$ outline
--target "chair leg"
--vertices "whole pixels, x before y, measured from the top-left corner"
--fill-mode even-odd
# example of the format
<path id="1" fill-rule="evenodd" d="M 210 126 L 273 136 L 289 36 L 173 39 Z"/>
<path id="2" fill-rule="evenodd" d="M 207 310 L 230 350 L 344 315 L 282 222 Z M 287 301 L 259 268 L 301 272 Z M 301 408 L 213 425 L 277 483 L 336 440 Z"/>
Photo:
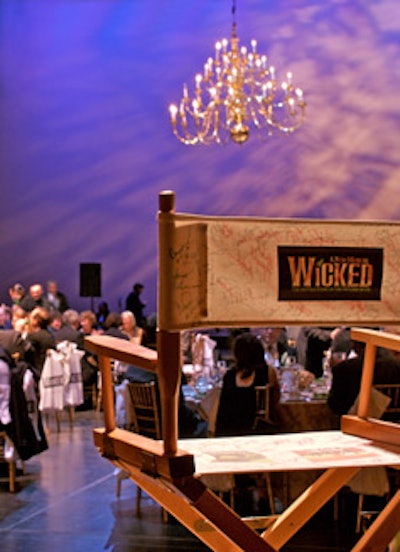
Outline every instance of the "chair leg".
<path id="1" fill-rule="evenodd" d="M 97 394 L 96 405 L 96 412 L 100 412 L 102 407 L 102 391 L 101 387 L 100 387 Z"/>
<path id="2" fill-rule="evenodd" d="M 121 493 L 121 486 L 122 480 L 130 478 L 127 472 L 122 469 L 115 469 L 117 470 L 113 473 L 116 475 L 116 496 L 119 497 Z"/>
<path id="3" fill-rule="evenodd" d="M 270 472 L 265 474 L 265 479 L 267 492 L 270 511 L 273 516 L 276 512 L 275 511 L 275 506 L 273 493 L 271 481 L 271 476 Z"/>
<path id="4" fill-rule="evenodd" d="M 119 497 L 121 493 L 121 486 L 122 480 L 130 478 L 129 477 L 128 473 L 122 469 L 119 469 L 116 473 L 116 496 Z M 137 486 L 136 499 L 136 515 L 138 518 L 141 517 L 141 505 L 142 491 L 141 487 Z M 168 513 L 163 507 L 161 510 L 162 515 L 162 519 L 164 523 L 168 523 Z"/>
<path id="5" fill-rule="evenodd" d="M 116 497 L 120 497 L 121 491 L 121 479 L 117 477 L 116 484 Z"/>
<path id="6" fill-rule="evenodd" d="M 364 496 L 363 494 L 359 494 L 358 499 L 357 509 L 356 524 L 356 534 L 360 533 L 361 529 L 362 508 L 363 506 L 364 500 Z"/>
<path id="7" fill-rule="evenodd" d="M 339 494 L 338 492 L 334 495 L 333 500 L 333 518 L 336 523 L 339 519 Z"/>
<path id="8" fill-rule="evenodd" d="M 60 412 L 57 410 L 55 410 L 54 413 L 56 425 L 56 429 L 57 433 L 60 433 L 61 429 L 60 424 Z"/>
<path id="9" fill-rule="evenodd" d="M 92 408 L 97 411 L 97 387 L 95 383 L 93 383 L 91 388 L 92 394 Z"/>
<path id="10" fill-rule="evenodd" d="M 141 487 L 137 486 L 136 501 L 136 516 L 139 517 L 140 517 L 141 513 L 140 508 L 140 504 L 142 495 L 142 491 Z"/>
<path id="11" fill-rule="evenodd" d="M 12 461 L 9 462 L 9 490 L 12 494 L 13 493 L 15 492 L 15 488 L 16 468 L 16 462 L 12 460 Z"/>
<path id="12" fill-rule="evenodd" d="M 74 426 L 75 414 L 75 407 L 71 405 L 68 407 L 69 419 L 70 429 L 72 430 Z"/>
<path id="13" fill-rule="evenodd" d="M 233 511 L 235 507 L 235 492 L 234 488 L 231 488 L 229 492 L 230 502 L 230 506 Z"/>

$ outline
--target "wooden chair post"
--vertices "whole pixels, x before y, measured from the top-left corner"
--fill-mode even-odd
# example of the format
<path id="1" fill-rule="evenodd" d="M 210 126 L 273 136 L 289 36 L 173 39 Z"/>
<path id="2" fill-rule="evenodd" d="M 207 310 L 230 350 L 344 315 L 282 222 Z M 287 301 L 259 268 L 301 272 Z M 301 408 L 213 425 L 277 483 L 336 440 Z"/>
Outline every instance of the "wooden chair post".
<path id="1" fill-rule="evenodd" d="M 365 349 L 362 377 L 361 381 L 359 402 L 357 414 L 360 418 L 367 418 L 370 400 L 371 390 L 373 381 L 376 353 L 376 345 L 367 341 Z"/>
<path id="2" fill-rule="evenodd" d="M 104 413 L 104 418 L 105 428 L 107 433 L 115 429 L 114 396 L 112 376 L 111 361 L 109 357 L 100 354 L 99 358 L 99 362 L 102 378 L 102 397 Z"/>
<path id="3" fill-rule="evenodd" d="M 180 377 L 180 332 L 168 332 L 160 330 L 157 337 L 158 343 L 158 378 L 161 402 L 162 420 L 162 431 L 164 442 L 164 451 L 166 455 L 175 454 L 177 450 L 178 430 L 178 408 Z"/>
<path id="4" fill-rule="evenodd" d="M 162 418 L 162 425 L 164 445 L 164 451 L 166 455 L 173 455 L 177 452 L 178 429 L 178 410 L 179 390 L 181 374 L 181 363 L 180 332 L 170 332 L 160 329 L 157 336 L 158 362 L 157 370 L 161 402 Z M 171 240 L 171 232 L 173 232 L 173 226 L 169 224 L 167 220 L 168 214 L 172 214 L 175 209 L 175 194 L 171 191 L 164 191 L 159 194 L 159 212 L 166 224 L 159 224 L 159 247 L 161 251 L 167 249 Z M 163 273 L 164 267 L 159 266 L 159 274 Z M 160 292 L 160 282 L 159 284 L 159 294 Z"/>

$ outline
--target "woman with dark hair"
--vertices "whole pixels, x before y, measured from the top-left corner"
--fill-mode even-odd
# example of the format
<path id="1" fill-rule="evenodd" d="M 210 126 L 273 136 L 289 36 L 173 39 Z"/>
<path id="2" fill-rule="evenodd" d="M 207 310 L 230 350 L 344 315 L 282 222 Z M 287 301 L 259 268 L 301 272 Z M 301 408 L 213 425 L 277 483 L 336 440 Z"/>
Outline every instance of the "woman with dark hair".
<path id="1" fill-rule="evenodd" d="M 250 333 L 243 333 L 236 338 L 234 346 L 235 365 L 224 375 L 216 426 L 216 436 L 245 435 L 262 431 L 254 429 L 256 405 L 256 397 L 255 386 L 272 385 L 271 402 L 272 406 L 279 401 L 279 386 L 275 370 L 266 364 L 264 358 L 264 349 L 260 340 L 254 335 Z"/>
<path id="2" fill-rule="evenodd" d="M 121 330 L 122 321 L 120 313 L 116 312 L 110 312 L 107 316 L 104 322 L 103 327 L 104 328 L 103 335 L 106 335 L 123 339 L 129 340 L 128 335 Z"/>

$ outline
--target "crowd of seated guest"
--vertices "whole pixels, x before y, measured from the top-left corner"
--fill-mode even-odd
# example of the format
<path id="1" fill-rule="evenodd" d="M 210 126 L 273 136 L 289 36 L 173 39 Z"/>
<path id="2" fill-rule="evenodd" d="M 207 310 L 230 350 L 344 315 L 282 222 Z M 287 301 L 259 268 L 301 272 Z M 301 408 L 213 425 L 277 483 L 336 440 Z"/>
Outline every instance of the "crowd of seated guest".
<path id="1" fill-rule="evenodd" d="M 68 299 L 58 288 L 57 282 L 51 278 L 46 285 L 46 289 L 39 283 L 33 283 L 26 289 L 19 282 L 9 288 L 10 305 L 0 305 L 0 342 L 11 354 L 15 354 L 30 363 L 41 372 L 47 348 L 53 348 L 62 340 L 73 341 L 80 349 L 84 349 L 84 336 L 102 333 L 142 344 L 147 332 L 138 323 L 131 309 L 121 312 L 109 312 L 107 302 L 100 303 L 98 313 L 87 310 L 80 312 L 70 308 Z M 321 327 L 300 327 L 294 343 L 288 339 L 287 328 L 267 328 L 243 329 L 235 331 L 240 337 L 234 343 L 234 333 L 232 341 L 232 370 L 225 375 L 223 390 L 221 397 L 221 412 L 217 426 L 221 428 L 225 398 L 228 389 L 231 394 L 248 392 L 254 385 L 265 384 L 275 377 L 288 357 L 292 358 L 314 377 L 322 376 L 324 354 L 327 350 L 340 351 L 347 357 L 353 347 L 350 338 L 349 328 Z M 355 359 L 348 359 L 333 368 L 333 381 L 329 404 L 336 413 L 347 412 L 358 392 L 362 355 L 357 355 Z M 397 365 L 400 361 L 378 351 L 376 378 L 385 380 L 397 378 Z M 248 340 L 246 347 L 255 349 L 262 344 L 264 370 L 249 368 L 249 353 L 245 352 L 246 360 L 240 358 L 240 344 Z M 82 360 L 83 381 L 87 384 L 96 382 L 98 369 L 96 356 L 87 351 Z M 217 431 L 232 431 L 236 433 L 246 431 L 244 418 L 232 423 L 232 428 Z M 126 302 L 132 308 L 132 294 L 137 303 L 144 286 L 138 283 Z M 235 411 L 226 416 L 227 420 L 236 420 L 238 400 L 229 400 Z M 387 374 L 388 370 L 381 376 L 381 365 L 393 367 L 394 377 Z M 140 313 L 142 325 L 144 302 L 140 299 Z"/>
<path id="2" fill-rule="evenodd" d="M 146 304 L 140 300 L 140 325 L 132 311 L 132 300 L 127 302 L 129 309 L 122 312 L 110 312 L 107 301 L 100 301 L 97 310 L 85 310 L 80 312 L 70 307 L 69 299 L 58 287 L 57 280 L 49 279 L 44 286 L 37 281 L 27 286 L 17 282 L 8 288 L 9 303 L 0 305 L 0 344 L 11 354 L 32 366 L 40 376 L 48 350 L 57 348 L 57 345 L 64 341 L 73 343 L 86 353 L 81 357 L 82 379 L 85 391 L 85 403 L 82 408 L 90 408 L 93 404 L 94 390 L 99 384 L 99 369 L 97 356 L 85 348 L 84 341 L 85 336 L 102 334 L 129 340 L 138 344 L 147 343 L 148 331 L 143 310 Z M 135 295 L 141 294 L 144 286 L 140 284 L 135 287 Z"/>
<path id="3" fill-rule="evenodd" d="M 30 364 L 41 374 L 48 349 L 55 349 L 60 342 L 65 341 L 75 343 L 79 349 L 84 349 L 84 336 L 102 333 L 128 339 L 135 337 L 136 341 L 140 342 L 142 332 L 138 330 L 133 313 L 128 314 L 130 323 L 123 323 L 120 313 L 107 311 L 103 306 L 97 313 L 87 310 L 80 312 L 70 308 L 68 299 L 58 288 L 57 282 L 52 279 L 47 282 L 46 289 L 39 283 L 33 283 L 27 289 L 20 283 L 13 284 L 8 290 L 10 300 L 9 304 L 0 304 L 0 343 L 9 353 Z M 98 365 L 96 356 L 86 350 L 82 360 L 82 373 L 84 385 L 96 384 L 98 379 Z"/>

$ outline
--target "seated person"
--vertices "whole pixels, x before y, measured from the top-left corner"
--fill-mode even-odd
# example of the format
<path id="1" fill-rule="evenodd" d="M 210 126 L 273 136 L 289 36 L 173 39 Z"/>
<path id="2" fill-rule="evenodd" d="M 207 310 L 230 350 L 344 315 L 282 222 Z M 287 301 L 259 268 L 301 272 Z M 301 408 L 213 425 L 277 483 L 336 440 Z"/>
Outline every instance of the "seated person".
<path id="1" fill-rule="evenodd" d="M 53 334 L 49 331 L 50 315 L 49 311 L 43 307 L 35 307 L 29 314 L 29 323 L 27 336 L 26 340 L 27 340 L 28 347 L 25 354 L 25 360 L 41 373 L 44 365 L 47 349 L 55 349 L 56 343 Z"/>
<path id="2" fill-rule="evenodd" d="M 127 335 L 130 341 L 136 344 L 140 345 L 142 342 L 143 333 L 143 329 L 137 325 L 136 320 L 134 314 L 130 311 L 123 311 L 121 314 L 121 324 L 120 329 L 123 333 Z"/>
<path id="3" fill-rule="evenodd" d="M 349 353 L 351 346 L 350 333 L 348 328 L 334 327 L 302 327 L 298 335 L 296 343 L 296 350 L 297 360 L 305 369 L 314 374 L 317 378 L 322 376 L 323 372 L 323 364 L 324 354 L 329 348 L 333 352 L 339 351 Z"/>
<path id="4" fill-rule="evenodd" d="M 289 346 L 287 337 L 286 328 L 282 327 L 267 327 L 263 328 L 255 328 L 250 331 L 258 337 L 261 341 L 265 351 L 265 359 L 268 364 L 277 368 L 284 363 L 285 358 L 289 356 L 295 356 L 296 352 L 294 348 Z"/>
<path id="5" fill-rule="evenodd" d="M 340 415 L 347 414 L 349 410 L 353 405 L 359 393 L 361 380 L 364 356 L 364 344 L 354 342 L 354 346 L 357 356 L 345 360 L 332 367 L 332 383 L 328 399 L 328 404 L 333 412 Z M 377 348 L 375 363 L 374 378 L 373 382 L 376 384 L 399 383 L 400 379 L 400 361 L 393 352 L 382 348 Z"/>
<path id="6" fill-rule="evenodd" d="M 233 351 L 235 359 L 235 365 L 224 374 L 216 425 L 216 435 L 221 436 L 245 435 L 257 432 L 253 427 L 255 419 L 256 401 L 255 386 L 264 386 L 269 383 L 272 387 L 271 400 L 272 410 L 279 401 L 280 391 L 275 369 L 267 365 L 264 358 L 264 349 L 262 343 L 255 335 L 246 332 L 236 337 Z"/>
<path id="7" fill-rule="evenodd" d="M 110 312 L 107 316 L 104 322 L 103 327 L 104 328 L 103 335 L 106 335 L 122 339 L 129 340 L 129 336 L 124 332 L 121 329 L 122 322 L 120 313 L 116 312 Z"/>
<path id="8" fill-rule="evenodd" d="M 61 316 L 61 327 L 55 328 L 53 332 L 54 337 L 57 343 L 64 341 L 76 343 L 79 348 L 82 349 L 84 348 L 83 334 L 79 331 L 80 322 L 80 318 L 78 312 L 72 309 L 66 309 L 62 314 L 57 312 L 53 313 L 52 317 L 57 317 L 59 313 Z"/>

